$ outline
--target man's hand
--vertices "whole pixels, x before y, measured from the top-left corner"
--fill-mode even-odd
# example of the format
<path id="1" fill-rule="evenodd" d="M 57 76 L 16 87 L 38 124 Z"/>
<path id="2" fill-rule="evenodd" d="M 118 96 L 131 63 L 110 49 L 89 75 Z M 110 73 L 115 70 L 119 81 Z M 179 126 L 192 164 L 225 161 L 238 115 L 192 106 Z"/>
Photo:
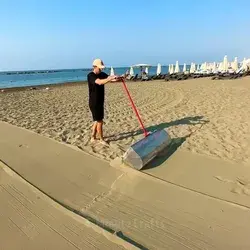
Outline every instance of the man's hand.
<path id="1" fill-rule="evenodd" d="M 103 85 L 109 82 L 116 82 L 121 81 L 122 77 L 114 75 L 115 76 L 109 76 L 105 79 L 96 79 L 95 83 L 99 85 Z"/>
<path id="2" fill-rule="evenodd" d="M 115 81 L 115 80 L 117 76 L 113 75 L 115 76 L 108 76 L 107 80 L 110 81 Z"/>
<path id="3" fill-rule="evenodd" d="M 117 82 L 122 81 L 123 77 L 119 76 L 114 76 L 115 78 L 111 81 L 113 82 Z"/>

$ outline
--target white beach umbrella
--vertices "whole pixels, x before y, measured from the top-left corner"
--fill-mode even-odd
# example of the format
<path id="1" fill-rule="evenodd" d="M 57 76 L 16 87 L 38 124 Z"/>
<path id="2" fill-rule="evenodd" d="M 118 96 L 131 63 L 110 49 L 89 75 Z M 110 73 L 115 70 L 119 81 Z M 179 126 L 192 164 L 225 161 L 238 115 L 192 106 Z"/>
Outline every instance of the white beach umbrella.
<path id="1" fill-rule="evenodd" d="M 176 65 L 175 68 L 174 73 L 179 73 L 180 72 L 179 65 L 178 61 L 176 61 Z"/>
<path id="2" fill-rule="evenodd" d="M 184 74 L 187 70 L 186 67 L 186 63 L 184 63 L 183 68 L 183 69 Z"/>
<path id="3" fill-rule="evenodd" d="M 214 62 L 212 68 L 212 72 L 216 72 L 217 71 L 216 62 Z"/>
<path id="4" fill-rule="evenodd" d="M 151 65 L 142 63 L 143 64 L 137 64 L 131 66 L 134 68 L 140 68 L 151 67 Z"/>
<path id="5" fill-rule="evenodd" d="M 246 58 L 244 58 L 242 63 L 242 67 L 241 68 L 246 71 L 248 67 L 247 68 L 247 63 Z"/>
<path id="6" fill-rule="evenodd" d="M 172 65 L 172 74 L 176 73 L 175 72 L 175 67 L 173 63 Z"/>
<path id="7" fill-rule="evenodd" d="M 207 63 L 205 62 L 201 64 L 200 70 L 205 71 L 207 70 Z"/>
<path id="8" fill-rule="evenodd" d="M 193 73 L 193 63 L 191 63 L 190 66 L 189 73 Z"/>
<path id="9" fill-rule="evenodd" d="M 172 64 L 169 64 L 169 74 L 172 74 Z"/>
<path id="10" fill-rule="evenodd" d="M 190 66 L 189 72 L 192 73 L 193 69 L 193 63 L 191 63 Z"/>
<path id="11" fill-rule="evenodd" d="M 224 56 L 223 63 L 223 69 L 224 71 L 228 71 L 228 61 L 227 56 Z"/>
<path id="12" fill-rule="evenodd" d="M 110 76 L 114 76 L 115 75 L 113 67 L 111 66 L 110 72 Z"/>
<path id="13" fill-rule="evenodd" d="M 169 74 L 171 74 L 171 71 L 172 65 L 169 64 L 168 71 Z"/>
<path id="14" fill-rule="evenodd" d="M 238 59 L 236 56 L 233 63 L 233 67 L 232 67 L 234 71 L 238 71 Z"/>
<path id="15" fill-rule="evenodd" d="M 228 66 L 230 70 L 231 67 L 233 69 L 235 64 L 234 61 L 232 62 L 228 62 Z"/>
<path id="16" fill-rule="evenodd" d="M 212 65 L 212 72 L 213 70 L 217 71 L 217 63 L 215 61 Z"/>
<path id="17" fill-rule="evenodd" d="M 197 64 L 193 63 L 193 70 L 195 73 L 196 69 L 196 65 Z M 200 71 L 200 68 L 198 64 L 199 69 Z"/>
<path id="18" fill-rule="evenodd" d="M 208 70 L 207 63 L 206 61 L 204 64 L 204 71 L 207 71 Z"/>
<path id="19" fill-rule="evenodd" d="M 213 70 L 212 69 L 213 64 L 211 63 L 207 63 L 207 68 L 208 72 L 209 70 Z"/>
<path id="20" fill-rule="evenodd" d="M 134 72 L 133 67 L 130 67 L 130 73 L 129 71 L 130 76 L 134 76 Z"/>
<path id="21" fill-rule="evenodd" d="M 250 67 L 250 59 L 247 59 L 246 62 L 245 62 L 247 67 Z"/>
<path id="22" fill-rule="evenodd" d="M 161 74 L 161 64 L 159 62 L 157 66 L 157 70 L 156 74 L 159 75 Z"/>
<path id="23" fill-rule="evenodd" d="M 219 68 L 218 69 L 220 72 L 224 70 L 224 65 L 222 61 L 219 65 Z"/>
<path id="24" fill-rule="evenodd" d="M 195 71 L 195 64 L 193 63 L 191 63 L 190 69 L 190 73 L 194 73 Z"/>
<path id="25" fill-rule="evenodd" d="M 172 64 L 171 63 L 170 68 L 169 74 L 173 74 L 174 72 L 174 65 Z"/>

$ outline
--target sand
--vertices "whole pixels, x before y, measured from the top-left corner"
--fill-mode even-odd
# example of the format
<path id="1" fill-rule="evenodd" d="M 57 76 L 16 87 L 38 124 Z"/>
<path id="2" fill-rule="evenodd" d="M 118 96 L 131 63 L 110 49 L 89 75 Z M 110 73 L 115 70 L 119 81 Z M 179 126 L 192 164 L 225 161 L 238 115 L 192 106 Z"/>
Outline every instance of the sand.
<path id="1" fill-rule="evenodd" d="M 129 87 L 147 128 L 153 130 L 167 127 L 170 134 L 177 147 L 187 151 L 214 157 L 228 161 L 248 165 L 250 157 L 249 147 L 250 117 L 250 92 L 249 77 L 244 79 L 213 81 L 209 79 L 199 79 L 177 82 L 166 82 L 162 81 L 127 83 Z M 120 82 L 106 85 L 105 127 L 105 137 L 110 141 L 110 148 L 90 141 L 90 131 L 92 123 L 91 116 L 88 107 L 88 90 L 86 85 L 58 88 L 54 87 L 47 90 L 30 90 L 0 93 L 0 120 L 5 121 L 11 124 L 26 128 L 56 140 L 68 143 L 96 156 L 109 161 L 121 156 L 130 144 L 142 137 L 138 123 Z"/>
<path id="2" fill-rule="evenodd" d="M 1 202 L 0 206 L 1 210 L 0 217 L 0 249 L 6 249 L 10 250 L 17 249 L 129 249 L 135 249 L 132 245 L 120 239 L 108 232 L 101 229 L 94 224 L 63 207 L 26 182 L 8 167 L 0 162 L 0 198 Z"/>
<path id="3" fill-rule="evenodd" d="M 199 79 L 176 82 L 166 82 L 162 81 L 127 83 L 147 128 L 152 131 L 156 129 L 167 128 L 172 138 L 173 144 L 170 150 L 152 162 L 140 172 L 121 165 L 119 158 L 131 144 L 143 136 L 120 82 L 106 85 L 105 127 L 105 135 L 111 146 L 105 146 L 89 142 L 92 123 L 88 105 L 88 90 L 86 84 L 59 87 L 53 86 L 48 90 L 41 88 L 34 90 L 5 91 L 0 93 L 0 160 L 6 164 L 0 167 L 0 194 L 1 198 L 0 211 L 0 248 L 17 249 L 21 246 L 25 249 L 33 249 L 38 243 L 41 249 L 57 246 L 62 249 L 85 249 L 103 247 L 110 249 L 125 248 L 156 249 L 250 249 L 249 233 L 250 228 L 246 221 L 250 220 L 250 143 L 250 91 L 249 78 L 214 81 L 210 79 Z M 18 238 L 14 241 L 6 240 L 14 237 Z M 47 238 L 53 234 L 53 241 Z"/>
<path id="4" fill-rule="evenodd" d="M 250 249 L 249 230 L 250 209 L 240 194 L 234 193 L 229 197 L 229 191 L 225 187 L 229 183 L 218 181 L 224 187 L 213 198 L 211 192 L 215 192 L 219 186 L 211 182 L 210 188 L 199 193 L 200 185 L 199 176 L 203 179 L 206 174 L 208 179 L 213 171 L 217 176 L 220 171 L 229 178 L 235 176 L 240 172 L 248 179 L 250 175 L 247 167 L 238 170 L 241 166 L 229 167 L 229 171 L 225 174 L 226 163 L 220 162 L 222 170 L 208 169 L 205 163 L 213 165 L 210 158 L 199 156 L 193 153 L 186 154 L 179 150 L 170 160 L 170 165 L 165 165 L 165 172 L 169 166 L 172 183 L 167 180 L 157 178 L 130 168 L 119 166 L 110 166 L 109 163 L 68 146 L 24 129 L 0 122 L 0 159 L 6 163 L 5 171 L 0 173 L 2 178 L 0 183 L 4 190 L 2 194 L 4 203 L 0 203 L 5 209 L 9 204 L 10 209 L 1 210 L 18 225 L 29 226 L 29 223 L 21 220 L 30 212 L 37 214 L 36 218 L 28 217 L 39 229 L 38 217 L 47 223 L 39 236 L 40 247 L 48 246 L 49 242 L 42 242 L 41 239 L 46 239 L 47 225 L 48 225 L 81 249 L 87 249 L 87 244 L 96 243 L 96 235 L 92 234 L 91 241 L 87 242 L 81 238 L 82 234 L 90 235 L 92 227 L 87 229 L 77 223 L 85 224 L 80 220 L 70 223 L 69 212 L 71 211 L 99 227 L 103 227 L 115 235 L 106 244 L 119 244 L 109 249 L 116 249 L 126 243 L 141 249 L 174 249 L 178 250 L 187 249 Z M 4 240 L 6 248 L 21 246 L 25 249 L 33 249 L 31 244 L 18 245 Z M 55 237 L 51 238 L 51 244 L 59 245 L 65 243 L 58 234 L 54 233 Z M 12 171 L 18 173 L 22 178 L 22 183 L 18 183 Z M 9 237 L 16 236 L 13 228 L 4 233 Z M 19 234 L 19 242 L 23 243 L 27 236 Z M 99 243 L 105 241 L 102 236 L 108 237 L 103 233 L 98 237 Z M 18 207 L 22 216 L 18 216 L 13 210 Z M 37 233 L 28 226 L 26 233 Z M 237 205 L 230 200 L 239 197 Z M 23 202 L 26 206 L 18 206 L 18 202 Z M 165 163 L 154 169 L 162 169 Z M 3 240 L 0 233 L 0 249 Z M 184 183 L 185 173 L 189 180 Z M 189 175 L 188 170 L 192 170 L 193 175 Z M 184 159 L 181 165 L 179 159 Z M 200 175 L 201 168 L 204 175 Z M 9 193 L 14 196 L 8 198 Z M 223 197 L 229 199 L 224 201 Z M 39 194 L 40 199 L 36 200 Z M 192 181 L 192 187 L 192 191 L 190 185 Z"/>

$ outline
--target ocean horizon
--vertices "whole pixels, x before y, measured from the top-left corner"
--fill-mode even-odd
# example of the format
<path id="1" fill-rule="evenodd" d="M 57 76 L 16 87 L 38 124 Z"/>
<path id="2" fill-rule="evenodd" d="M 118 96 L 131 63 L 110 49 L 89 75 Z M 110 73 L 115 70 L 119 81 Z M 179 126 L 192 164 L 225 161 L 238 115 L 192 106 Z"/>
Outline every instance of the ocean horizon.
<path id="1" fill-rule="evenodd" d="M 86 81 L 88 73 L 93 69 L 90 68 L 84 68 L 80 69 L 62 69 L 40 70 L 33 70 L 11 71 L 0 71 L 0 89 L 16 87 L 22 87 L 43 85 L 52 84 L 57 84 L 71 82 L 75 82 Z M 125 74 L 131 67 L 113 67 L 115 74 L 120 75 Z M 157 66 L 153 66 L 149 68 L 149 75 L 156 75 Z M 161 66 L 162 74 L 168 74 L 168 66 Z M 134 74 L 140 73 L 140 69 L 134 67 Z M 109 74 L 110 72 L 110 67 L 108 67 L 103 71 Z M 184 65 L 180 65 L 180 70 L 182 71 Z M 189 69 L 191 65 L 187 65 L 187 69 Z"/>

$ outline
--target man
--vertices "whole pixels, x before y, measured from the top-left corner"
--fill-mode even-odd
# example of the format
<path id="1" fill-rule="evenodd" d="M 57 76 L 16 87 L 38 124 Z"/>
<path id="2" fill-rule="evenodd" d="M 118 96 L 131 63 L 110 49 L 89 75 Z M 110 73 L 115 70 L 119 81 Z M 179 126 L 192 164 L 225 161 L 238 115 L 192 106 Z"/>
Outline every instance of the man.
<path id="1" fill-rule="evenodd" d="M 116 81 L 116 76 L 109 76 L 105 73 L 101 71 L 105 68 L 105 67 L 102 60 L 100 59 L 95 59 L 93 63 L 93 71 L 89 73 L 87 77 L 88 81 L 89 93 L 89 107 L 92 114 L 93 120 L 94 122 L 92 130 L 91 141 L 92 142 L 96 141 L 97 137 L 97 133 L 98 135 L 101 143 L 105 145 L 109 145 L 108 144 L 104 139 L 103 134 L 103 129 L 104 107 L 104 100 L 105 92 L 104 85 L 109 82 L 112 81 Z"/>

